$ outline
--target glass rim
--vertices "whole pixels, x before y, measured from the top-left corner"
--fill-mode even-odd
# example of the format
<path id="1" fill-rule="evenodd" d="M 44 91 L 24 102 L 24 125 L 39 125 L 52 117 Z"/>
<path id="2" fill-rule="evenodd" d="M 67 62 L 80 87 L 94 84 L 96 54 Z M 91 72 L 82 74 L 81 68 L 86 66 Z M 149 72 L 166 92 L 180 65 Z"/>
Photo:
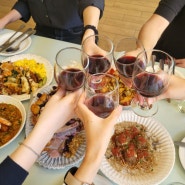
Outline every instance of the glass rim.
<path id="1" fill-rule="evenodd" d="M 172 64 L 169 69 L 169 70 L 173 70 L 173 68 L 175 64 L 174 60 L 172 56 L 166 52 L 162 50 L 155 49 L 151 49 L 145 50 L 145 49 L 139 53 L 138 54 L 136 57 L 136 59 L 134 65 L 137 65 L 138 67 L 139 68 L 143 71 L 145 71 L 145 69 L 143 69 L 138 65 L 139 63 L 139 59 L 138 61 L 140 55 L 141 56 L 143 54 L 145 54 L 146 58 L 148 58 L 147 55 L 148 52 L 152 53 L 153 52 L 158 52 L 162 53 L 166 55 L 171 59 L 169 60 L 173 63 Z"/>
<path id="2" fill-rule="evenodd" d="M 127 37 L 123 37 L 118 40 L 115 44 L 113 52 L 113 56 L 114 62 L 117 62 L 122 65 L 125 65 L 121 63 L 117 61 L 118 59 L 124 56 L 132 56 L 137 58 L 137 55 L 133 56 L 135 55 L 126 55 L 127 51 L 123 50 L 124 49 L 119 49 L 117 52 L 116 49 L 121 47 L 122 46 L 118 47 L 118 45 L 124 40 L 134 40 L 136 41 L 136 45 L 137 46 L 137 44 L 141 47 L 136 47 L 136 49 L 137 50 L 139 48 L 140 48 L 141 52 L 145 50 L 143 43 L 136 37 L 134 36 L 129 36 Z M 121 54 L 121 56 L 117 56 L 117 58 L 115 53 L 119 53 L 118 54 L 123 53 L 123 55 Z M 124 64 L 126 65 L 128 64 Z"/>
<path id="3" fill-rule="evenodd" d="M 112 40 L 107 36 L 102 34 L 101 35 L 99 34 L 93 34 L 95 35 L 91 35 L 85 38 L 85 39 L 82 43 L 81 45 L 82 47 L 83 52 L 87 54 L 86 55 L 92 58 L 94 57 L 88 54 L 84 51 L 84 47 L 83 47 L 86 40 L 88 40 L 90 38 L 95 37 L 106 38 L 108 41 L 109 39 L 109 41 L 111 44 L 111 50 L 109 51 L 105 51 L 108 53 L 104 56 L 100 57 L 97 58 L 105 58 L 107 56 L 112 54 L 114 50 L 114 44 Z M 94 58 L 96 58 L 95 56 Z"/>
<path id="4" fill-rule="evenodd" d="M 88 68 L 89 64 L 89 57 L 81 48 L 75 47 L 66 47 L 61 49 L 57 52 L 57 53 L 55 57 L 55 63 L 60 69 L 65 70 L 67 70 L 65 68 L 61 67 L 62 66 L 58 63 L 57 59 L 59 55 L 62 51 L 70 49 L 77 50 L 84 54 L 86 56 L 87 62 L 86 60 L 87 63 L 85 67 L 82 65 L 83 67 L 84 68 L 81 70 L 86 70 Z M 82 64 L 82 60 L 81 63 Z"/>
<path id="5" fill-rule="evenodd" d="M 130 40 L 131 39 L 136 41 L 136 43 L 138 43 L 141 47 L 142 45 L 143 50 L 142 48 L 142 52 L 144 49 L 145 51 L 143 43 L 136 37 L 134 36 L 128 36 L 124 37 L 121 37 L 115 44 L 114 49 L 114 53 L 116 49 L 120 43 L 124 40 Z"/>

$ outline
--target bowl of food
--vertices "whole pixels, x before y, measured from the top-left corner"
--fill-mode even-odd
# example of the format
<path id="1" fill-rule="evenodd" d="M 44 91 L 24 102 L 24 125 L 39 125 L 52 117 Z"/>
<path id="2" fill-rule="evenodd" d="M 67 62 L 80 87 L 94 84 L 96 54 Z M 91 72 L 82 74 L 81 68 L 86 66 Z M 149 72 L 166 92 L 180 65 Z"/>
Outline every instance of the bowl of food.
<path id="1" fill-rule="evenodd" d="M 100 169 L 103 173 L 107 177 L 117 184 L 142 185 L 154 185 L 162 183 L 168 176 L 171 172 L 173 168 L 175 161 L 175 150 L 173 142 L 171 136 L 163 125 L 153 118 L 148 118 L 137 116 L 133 112 L 129 110 L 124 110 L 118 120 L 118 122 L 115 126 L 115 129 L 112 137 L 110 141 L 105 155 L 102 161 Z"/>
<path id="2" fill-rule="evenodd" d="M 85 134 L 83 126 L 83 124 L 79 118 L 74 118 L 70 120 L 65 124 L 65 125 L 56 131 L 51 140 L 50 140 L 42 151 L 37 161 L 38 164 L 43 167 L 49 169 L 64 169 L 62 168 L 73 166 L 82 160 L 84 156 L 86 146 L 85 141 Z M 25 128 L 26 136 L 29 134 L 37 123 L 38 118 L 45 106 L 48 101 L 57 90 L 57 86 L 55 85 L 51 85 L 41 89 L 36 92 L 31 101 L 30 106 L 28 112 Z"/>
<path id="3" fill-rule="evenodd" d="M 6 146 L 10 143 L 19 135 L 23 128 L 25 124 L 26 116 L 26 112 L 24 107 L 22 103 L 18 100 L 17 99 L 10 96 L 4 95 L 0 95 L 0 149 L 1 149 Z"/>
<path id="4" fill-rule="evenodd" d="M 6 58 L 1 61 L 0 62 L 0 70 L 1 74 L 0 83 L 1 81 L 0 95 L 9 95 L 18 99 L 22 101 L 29 99 L 30 99 L 30 94 L 35 92 L 43 87 L 48 85 L 52 82 L 53 76 L 53 67 L 50 62 L 46 59 L 40 56 L 31 54 L 19 54 L 21 55 L 16 55 Z"/>

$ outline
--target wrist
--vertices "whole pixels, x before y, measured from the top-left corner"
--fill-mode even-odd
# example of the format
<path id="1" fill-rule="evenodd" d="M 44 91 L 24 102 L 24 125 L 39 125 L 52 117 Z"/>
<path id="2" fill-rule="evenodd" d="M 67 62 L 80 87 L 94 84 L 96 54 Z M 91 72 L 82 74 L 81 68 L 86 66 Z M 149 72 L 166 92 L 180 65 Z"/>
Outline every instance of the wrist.
<path id="1" fill-rule="evenodd" d="M 64 185 L 95 185 L 93 183 L 91 184 L 79 181 L 75 176 L 74 176 L 78 169 L 77 167 L 73 167 L 69 169 L 66 174 L 64 178 Z"/>
<path id="2" fill-rule="evenodd" d="M 79 168 L 75 174 L 75 177 L 81 181 L 90 183 L 94 181 L 93 180 L 96 175 L 98 171 L 102 160 L 103 154 L 101 153 L 100 155 L 96 155 L 96 154 L 95 152 L 93 156 L 92 152 L 91 154 L 87 154 L 87 152 Z"/>
<path id="3" fill-rule="evenodd" d="M 91 171 L 92 174 L 96 174 L 99 169 L 99 167 L 100 165 L 105 152 L 99 153 L 91 153 L 91 154 L 87 152 L 86 153 L 82 162 L 82 165 L 81 166 L 83 167 L 84 171 L 89 170 L 87 171 Z"/>
<path id="4" fill-rule="evenodd" d="M 98 31 L 96 27 L 93 25 L 85 25 L 83 31 L 83 35 L 82 33 L 83 37 L 83 41 L 84 39 L 85 38 L 88 36 L 93 35 L 98 35 Z M 97 39 L 95 42 L 97 43 Z"/>

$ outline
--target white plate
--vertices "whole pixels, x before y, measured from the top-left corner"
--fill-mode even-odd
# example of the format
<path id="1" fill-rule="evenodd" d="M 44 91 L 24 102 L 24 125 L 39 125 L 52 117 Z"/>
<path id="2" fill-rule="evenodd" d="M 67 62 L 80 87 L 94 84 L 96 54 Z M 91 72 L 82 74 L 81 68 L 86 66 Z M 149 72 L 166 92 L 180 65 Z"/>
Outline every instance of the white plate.
<path id="1" fill-rule="evenodd" d="M 43 151 L 37 161 L 39 165 L 45 168 L 50 169 L 62 169 L 67 167 L 71 167 L 75 165 L 81 161 L 83 159 L 85 152 L 86 145 L 85 140 L 85 133 L 83 130 L 79 133 L 83 136 L 84 141 L 77 150 L 76 154 L 72 157 L 68 158 L 63 156 L 51 157 L 50 156 L 46 151 Z M 34 126 L 33 125 L 31 120 L 32 114 L 32 113 L 29 106 L 28 114 L 27 112 L 27 118 L 25 128 L 26 138 L 28 135 L 32 130 Z M 39 90 L 35 93 L 35 95 L 31 101 L 30 106 L 35 102 L 36 102 L 38 98 L 37 95 L 39 93 L 45 93 L 49 94 L 54 86 L 57 86 L 53 84 L 54 85 L 50 85 Z M 66 132 L 66 135 L 70 134 L 72 132 Z"/>
<path id="2" fill-rule="evenodd" d="M 184 169 L 185 169 L 185 147 L 179 147 L 179 155 L 180 161 Z M 185 138 L 184 139 L 183 137 L 182 142 L 185 142 Z"/>
<path id="3" fill-rule="evenodd" d="M 158 160 L 158 164 L 154 168 L 153 172 L 145 174 L 139 175 L 131 175 L 125 172 L 117 172 L 110 164 L 104 156 L 100 169 L 107 177 L 116 183 L 122 185 L 124 184 L 129 185 L 155 185 L 159 184 L 165 180 L 171 172 L 173 168 L 175 160 L 175 150 L 173 142 L 169 134 L 165 128 L 158 122 L 154 119 L 152 118 L 148 118 L 140 117 L 136 115 L 131 111 L 123 111 L 123 112 L 120 117 L 119 116 L 118 122 L 129 121 L 133 121 L 142 124 L 148 128 L 149 132 L 153 133 L 159 140 L 160 144 L 160 157 Z"/>
<path id="4" fill-rule="evenodd" d="M 17 55 L 3 59 L 1 62 L 4 62 L 9 61 L 14 62 L 18 60 L 25 59 L 33 59 L 39 63 L 43 63 L 45 67 L 46 71 L 47 79 L 46 83 L 43 87 L 48 86 L 52 81 L 53 79 L 54 72 L 52 64 L 46 59 L 40 56 L 32 54 L 19 54 L 21 55 Z M 23 94 L 19 95 L 12 95 L 12 97 L 14 97 L 20 100 L 21 101 L 22 101 L 26 100 L 30 98 L 30 94 Z M 40 88 L 39 89 L 43 88 L 42 87 Z"/>
<path id="5" fill-rule="evenodd" d="M 13 138 L 6 143 L 4 145 L 0 146 L 0 149 L 6 146 L 14 140 L 20 133 L 24 127 L 26 119 L 26 112 L 24 107 L 22 103 L 18 100 L 17 99 L 10 96 L 4 95 L 0 95 L 0 103 L 5 103 L 15 105 L 20 111 L 22 115 L 22 121 L 21 126 L 19 130 Z"/>
<path id="6" fill-rule="evenodd" d="M 8 52 L 4 51 L 0 52 L 0 55 L 5 56 L 9 56 L 19 54 L 24 51 L 28 49 L 30 47 L 31 43 L 32 42 L 31 37 L 29 37 L 23 41 L 20 46 L 20 49 L 14 52 Z M 4 43 L 6 40 L 14 34 L 14 32 L 10 32 L 12 33 L 7 33 L 0 36 L 0 45 Z M 13 44 L 10 46 L 12 47 L 16 46 L 18 43 L 20 41 L 26 37 L 26 34 L 24 37 L 20 38 L 21 39 L 17 41 Z M 18 32 L 12 39 L 14 39 L 20 35 L 21 33 L 22 35 L 22 32 Z"/>

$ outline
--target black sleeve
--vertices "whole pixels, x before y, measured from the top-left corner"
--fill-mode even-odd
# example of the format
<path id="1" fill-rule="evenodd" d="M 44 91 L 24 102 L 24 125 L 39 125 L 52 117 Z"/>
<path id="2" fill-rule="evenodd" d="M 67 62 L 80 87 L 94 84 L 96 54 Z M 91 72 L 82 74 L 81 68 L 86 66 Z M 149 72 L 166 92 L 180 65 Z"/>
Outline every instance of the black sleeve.
<path id="1" fill-rule="evenodd" d="M 28 174 L 28 172 L 21 167 L 16 163 L 9 157 L 7 157 L 0 165 L 0 185 L 21 185 L 27 176 Z"/>
<path id="2" fill-rule="evenodd" d="M 163 17 L 169 21 L 170 23 L 181 10 L 185 5 L 185 0 L 162 0 L 158 3 L 160 4 L 158 6 L 154 13 L 159 15 Z"/>
<path id="3" fill-rule="evenodd" d="M 79 0 L 79 13 L 81 18 L 83 18 L 83 12 L 85 8 L 89 6 L 93 6 L 99 8 L 100 10 L 100 18 L 102 17 L 104 9 L 105 4 L 104 0 Z"/>
<path id="4" fill-rule="evenodd" d="M 16 2 L 12 8 L 12 9 L 16 9 L 22 16 L 21 20 L 25 22 L 28 22 L 31 16 L 30 10 L 27 2 L 23 0 L 20 0 Z"/>

